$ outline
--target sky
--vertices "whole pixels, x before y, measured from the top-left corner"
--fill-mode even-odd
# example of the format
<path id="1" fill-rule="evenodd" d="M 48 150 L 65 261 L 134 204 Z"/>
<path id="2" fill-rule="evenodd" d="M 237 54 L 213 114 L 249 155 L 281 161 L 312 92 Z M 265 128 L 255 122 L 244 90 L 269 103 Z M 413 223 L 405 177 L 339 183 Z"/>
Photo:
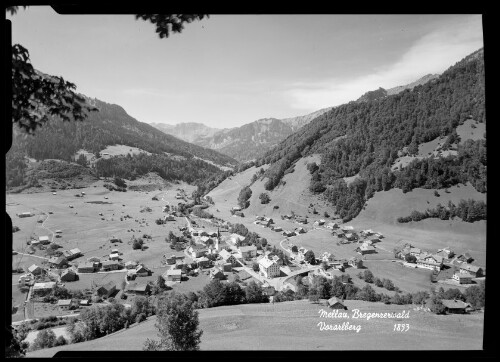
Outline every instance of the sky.
<path id="1" fill-rule="evenodd" d="M 160 39 L 151 23 L 137 19 L 132 15 L 59 15 L 48 6 L 31 6 L 6 17 L 12 21 L 12 42 L 21 44 L 29 50 L 32 65 L 42 72 L 62 77 L 76 84 L 78 93 L 119 105 L 140 122 L 173 124 L 187 122 L 197 122 L 218 128 L 236 127 L 263 118 L 285 118 L 303 115 L 328 107 L 340 105 L 356 99 L 366 92 L 381 87 L 386 89 L 410 83 L 427 74 L 441 73 L 466 56 L 483 46 L 482 15 L 215 15 L 186 25 L 182 33 Z"/>

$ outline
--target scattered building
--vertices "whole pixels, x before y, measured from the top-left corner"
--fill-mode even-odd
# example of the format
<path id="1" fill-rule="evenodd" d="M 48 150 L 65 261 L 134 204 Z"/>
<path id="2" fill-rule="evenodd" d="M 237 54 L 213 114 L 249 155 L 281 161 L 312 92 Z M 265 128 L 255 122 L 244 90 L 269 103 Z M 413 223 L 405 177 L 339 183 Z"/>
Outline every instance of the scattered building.
<path id="1" fill-rule="evenodd" d="M 256 257 L 257 253 L 257 248 L 255 245 L 251 245 L 249 246 L 243 246 L 239 248 L 239 250 L 243 259 L 252 258 L 252 257 Z"/>
<path id="2" fill-rule="evenodd" d="M 57 306 L 60 308 L 64 310 L 68 310 L 71 305 L 72 301 L 72 299 L 60 299 L 59 301 L 58 299 Z"/>
<path id="3" fill-rule="evenodd" d="M 330 309 L 340 309 L 345 310 L 348 308 L 344 305 L 343 301 L 335 297 L 331 297 L 333 298 L 328 299 L 327 303 Z"/>
<path id="4" fill-rule="evenodd" d="M 475 278 L 482 277 L 484 274 L 483 270 L 481 267 L 474 265 L 464 263 L 464 264 L 461 265 L 459 271 L 461 272 L 459 273 L 469 274 L 473 276 Z"/>
<path id="5" fill-rule="evenodd" d="M 374 247 L 369 245 L 364 244 L 359 247 L 355 249 L 355 251 L 362 255 L 374 253 L 376 253 L 376 251 Z"/>
<path id="6" fill-rule="evenodd" d="M 189 252 L 192 258 L 196 258 L 201 257 L 205 255 L 207 251 L 206 247 L 201 245 L 193 245 L 188 248 L 188 254 Z"/>
<path id="7" fill-rule="evenodd" d="M 34 275 L 38 275 L 42 274 L 43 270 L 43 269 L 35 264 L 34 264 L 29 267 L 28 268 L 28 272 Z"/>
<path id="8" fill-rule="evenodd" d="M 443 298 L 442 303 L 445 308 L 446 313 L 454 313 L 463 314 L 467 312 L 467 308 L 469 308 L 470 304 L 464 302 L 459 300 L 444 300 Z"/>
<path id="9" fill-rule="evenodd" d="M 29 217 L 33 216 L 34 214 L 30 212 L 23 212 L 19 214 L 18 213 L 18 217 L 22 218 Z"/>
<path id="10" fill-rule="evenodd" d="M 57 268 L 61 268 L 68 264 L 67 260 L 66 258 L 61 256 L 62 257 L 53 257 L 48 260 L 48 262 L 52 267 Z"/>
<path id="11" fill-rule="evenodd" d="M 147 283 L 132 282 L 128 284 L 126 288 L 126 292 L 141 295 L 148 295 L 151 291 L 151 285 L 148 283 Z"/>
<path id="12" fill-rule="evenodd" d="M 151 270 L 146 267 L 142 264 L 139 264 L 136 268 L 136 275 L 139 276 L 143 276 L 145 277 L 150 275 L 151 274 Z"/>
<path id="13" fill-rule="evenodd" d="M 49 237 L 47 236 L 40 236 L 38 239 L 39 242 L 44 245 L 50 243 Z"/>
<path id="14" fill-rule="evenodd" d="M 128 269 L 133 269 L 137 268 L 138 263 L 134 261 L 127 261 L 125 264 L 125 268 Z"/>
<path id="15" fill-rule="evenodd" d="M 468 284 L 472 283 L 472 280 L 473 276 L 467 273 L 454 273 L 452 278 L 458 282 L 460 284 Z"/>
<path id="16" fill-rule="evenodd" d="M 94 265 L 94 263 L 80 263 L 77 269 L 79 273 L 93 273 L 96 269 Z"/>
<path id="17" fill-rule="evenodd" d="M 61 281 L 69 282 L 77 280 L 77 274 L 71 269 L 67 269 L 63 271 L 60 278 Z"/>
<path id="18" fill-rule="evenodd" d="M 329 229 L 335 229 L 339 227 L 338 223 L 332 222 L 331 222 L 327 224 L 326 225 L 325 227 Z"/>
<path id="19" fill-rule="evenodd" d="M 182 272 L 180 269 L 169 269 L 171 270 L 167 270 L 162 276 L 165 281 L 176 282 L 181 282 Z"/>
<path id="20" fill-rule="evenodd" d="M 56 285 L 56 282 L 47 282 L 43 283 L 35 283 L 33 286 L 33 292 L 44 292 L 52 290 Z"/>
<path id="21" fill-rule="evenodd" d="M 214 268 L 210 270 L 210 279 L 214 279 L 223 280 L 225 279 L 225 275 L 221 269 L 218 268 Z"/>
<path id="22" fill-rule="evenodd" d="M 303 227 L 299 227 L 295 229 L 295 233 L 297 234 L 301 234 L 306 233 L 306 231 Z"/>
<path id="23" fill-rule="evenodd" d="M 118 270 L 120 265 L 119 264 L 116 260 L 107 260 L 109 261 L 104 261 L 102 264 L 102 268 L 104 271 L 117 270 Z"/>
<path id="24" fill-rule="evenodd" d="M 363 264 L 362 260 L 355 257 L 353 257 L 349 259 L 348 264 L 352 267 L 359 269 L 363 267 Z"/>
<path id="25" fill-rule="evenodd" d="M 111 281 L 109 281 L 109 282 L 97 288 L 96 293 L 97 295 L 102 296 L 109 297 L 117 290 L 115 282 Z"/>

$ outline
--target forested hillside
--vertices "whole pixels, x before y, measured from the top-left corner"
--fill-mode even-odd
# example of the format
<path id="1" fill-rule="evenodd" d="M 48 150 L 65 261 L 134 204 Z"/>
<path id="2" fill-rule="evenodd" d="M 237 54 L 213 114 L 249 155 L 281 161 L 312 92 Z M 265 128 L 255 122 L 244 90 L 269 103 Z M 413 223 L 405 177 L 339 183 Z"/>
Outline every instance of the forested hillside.
<path id="1" fill-rule="evenodd" d="M 26 166 L 24 155 L 36 160 L 55 159 L 71 161 L 78 150 L 83 149 L 97 154 L 110 145 L 122 145 L 139 148 L 153 155 L 135 155 L 126 162 L 124 157 L 115 157 L 105 160 L 99 160 L 96 169 L 99 176 L 108 176 L 114 174 L 127 178 L 141 175 L 152 171 L 157 172 L 166 179 L 179 179 L 188 182 L 204 179 L 220 172 L 218 168 L 199 159 L 206 160 L 218 165 L 233 167 L 239 163 L 228 156 L 219 153 L 215 151 L 191 144 L 164 133 L 145 123 L 139 122 L 127 114 L 122 107 L 97 100 L 87 98 L 88 102 L 97 107 L 99 111 L 90 113 L 86 120 L 79 122 L 74 121 L 64 122 L 59 119 L 53 119 L 42 127 L 37 130 L 34 136 L 28 136 L 18 129 L 14 129 L 13 144 L 7 156 L 7 186 L 17 186 L 22 184 Z M 182 159 L 169 156 L 182 156 Z"/>
<path id="2" fill-rule="evenodd" d="M 269 163 L 273 164 L 264 174 L 269 178 L 265 188 L 271 190 L 278 185 L 286 171 L 301 157 L 315 153 L 323 155 L 319 168 L 311 167 L 312 175 L 311 191 L 322 194 L 337 207 L 337 212 L 347 221 L 358 215 L 365 202 L 374 192 L 398 187 L 408 191 L 416 187 L 433 188 L 442 188 L 462 182 L 470 181 L 479 192 L 486 192 L 486 141 L 482 139 L 458 144 L 460 140 L 454 129 L 469 118 L 485 123 L 485 98 L 483 49 L 480 49 L 456 64 L 432 81 L 397 94 L 365 102 L 352 102 L 335 108 L 315 119 L 305 128 L 290 136 L 256 162 L 257 166 Z M 418 145 L 440 136 L 448 136 L 447 146 L 456 146 L 458 155 L 445 158 L 416 160 L 404 169 L 391 171 L 391 166 L 402 151 L 411 156 L 418 151 Z M 347 186 L 343 178 L 357 175 L 361 176 Z"/>

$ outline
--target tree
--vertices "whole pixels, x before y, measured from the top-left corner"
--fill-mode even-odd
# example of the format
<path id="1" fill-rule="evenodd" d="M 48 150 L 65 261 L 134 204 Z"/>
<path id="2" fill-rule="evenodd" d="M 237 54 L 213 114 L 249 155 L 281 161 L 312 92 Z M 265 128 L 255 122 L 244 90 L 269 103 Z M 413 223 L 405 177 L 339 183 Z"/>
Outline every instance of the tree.
<path id="1" fill-rule="evenodd" d="M 119 186 L 117 187 L 121 187 L 125 188 L 127 186 L 124 180 L 118 177 L 115 177 L 114 180 L 115 185 Z"/>
<path id="2" fill-rule="evenodd" d="M 58 77 L 44 74 L 34 69 L 31 63 L 28 50 L 19 44 L 15 44 L 12 48 L 12 122 L 28 133 L 33 133 L 38 127 L 43 125 L 52 117 L 58 117 L 64 121 L 68 121 L 72 120 L 79 121 L 83 120 L 87 117 L 87 113 L 91 111 L 96 111 L 97 109 L 87 104 L 85 98 L 74 92 L 76 86 L 72 83 L 65 81 L 62 77 Z"/>
<path id="3" fill-rule="evenodd" d="M 304 260 L 310 264 L 313 265 L 317 262 L 316 261 L 314 253 L 312 250 L 308 250 L 305 254 L 304 256 Z"/>
<path id="4" fill-rule="evenodd" d="M 55 342 L 54 346 L 58 346 L 65 345 L 67 344 L 67 340 L 62 335 L 58 337 Z"/>
<path id="5" fill-rule="evenodd" d="M 259 272 L 259 264 L 255 262 L 252 264 L 252 268 L 255 272 Z"/>
<path id="6" fill-rule="evenodd" d="M 208 18 L 210 16 L 206 14 L 137 14 L 136 19 L 148 20 L 156 26 L 156 31 L 160 38 L 167 38 L 172 33 L 181 33 L 184 28 L 184 23 L 190 23 L 194 20 L 201 20 L 206 17 Z"/>
<path id="7" fill-rule="evenodd" d="M 363 278 L 367 283 L 373 283 L 374 279 L 374 277 L 371 271 L 367 269 L 367 270 L 364 271 Z"/>
<path id="8" fill-rule="evenodd" d="M 259 197 L 259 198 L 261 202 L 261 204 L 268 204 L 271 200 L 268 194 L 266 193 L 261 193 Z"/>
<path id="9" fill-rule="evenodd" d="M 387 279 L 383 279 L 383 287 L 388 290 L 391 291 L 395 289 L 394 285 L 391 280 Z"/>
<path id="10" fill-rule="evenodd" d="M 56 336 L 54 332 L 49 328 L 50 329 L 45 329 L 41 331 L 37 334 L 37 336 L 33 342 L 32 349 L 36 350 L 37 349 L 50 348 L 54 346 L 56 342 Z"/>
<path id="11" fill-rule="evenodd" d="M 406 254 L 405 257 L 405 261 L 409 263 L 416 263 L 417 260 L 415 256 L 410 254 Z"/>
<path id="12" fill-rule="evenodd" d="M 295 245 L 293 245 L 291 249 L 293 253 L 298 253 L 298 247 Z"/>
<path id="13" fill-rule="evenodd" d="M 80 164 L 82 166 L 86 167 L 88 164 L 86 157 L 85 158 L 84 154 L 79 154 L 81 155 L 77 158 L 76 163 Z"/>
<path id="14" fill-rule="evenodd" d="M 429 307 L 430 311 L 436 314 L 444 314 L 445 312 L 445 308 L 443 304 L 442 303 L 441 298 L 437 295 L 433 295 L 430 299 L 428 305 L 428 309 Z"/>
<path id="15" fill-rule="evenodd" d="M 10 326 L 5 340 L 6 344 L 5 351 L 5 357 L 9 358 L 13 358 L 24 357 L 27 349 L 28 349 L 29 343 L 24 341 L 28 335 L 29 329 L 25 323 L 24 323 L 19 326 L 17 330 Z"/>
<path id="16" fill-rule="evenodd" d="M 198 350 L 201 336 L 203 332 L 198 329 L 199 323 L 198 312 L 194 310 L 192 302 L 183 294 L 178 294 L 173 291 L 170 295 L 162 297 L 158 302 L 157 321 L 155 325 L 158 330 L 159 341 L 154 341 L 147 339 L 142 349 L 146 350 L 190 351 Z"/>
<path id="17" fill-rule="evenodd" d="M 245 293 L 246 299 L 248 303 L 262 303 L 267 301 L 267 297 L 263 294 L 262 287 L 258 284 L 253 281 L 251 281 L 247 286 L 245 289 Z"/>

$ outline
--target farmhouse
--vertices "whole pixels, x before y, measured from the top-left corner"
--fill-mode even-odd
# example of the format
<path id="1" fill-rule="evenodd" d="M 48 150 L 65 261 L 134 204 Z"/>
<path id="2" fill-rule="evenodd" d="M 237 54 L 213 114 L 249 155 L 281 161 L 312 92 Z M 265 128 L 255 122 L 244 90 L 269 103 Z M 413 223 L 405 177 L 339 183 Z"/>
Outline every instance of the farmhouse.
<path id="1" fill-rule="evenodd" d="M 100 258 L 96 257 L 89 257 L 91 258 L 87 258 L 87 262 L 98 263 L 100 263 Z"/>
<path id="2" fill-rule="evenodd" d="M 422 253 L 420 252 L 422 252 L 420 248 L 418 248 L 412 247 L 411 249 L 410 247 L 409 253 L 410 251 L 410 255 L 417 257 Z"/>
<path id="3" fill-rule="evenodd" d="M 362 255 L 374 253 L 376 252 L 374 247 L 369 245 L 364 244 L 359 247 L 355 249 L 355 251 Z"/>
<path id="4" fill-rule="evenodd" d="M 340 260 L 336 260 L 332 262 L 331 261 L 331 265 L 334 269 L 339 270 L 343 272 L 344 271 L 344 267 L 343 262 L 339 261 Z"/>
<path id="5" fill-rule="evenodd" d="M 136 270 L 136 275 L 139 276 L 149 276 L 151 272 L 148 268 L 141 264 L 137 266 L 135 270 Z"/>
<path id="6" fill-rule="evenodd" d="M 32 215 L 35 215 L 30 212 L 23 212 L 17 215 L 21 218 L 28 217 L 34 216 Z"/>
<path id="7" fill-rule="evenodd" d="M 354 227 L 352 226 L 343 226 L 342 225 L 341 230 L 345 232 L 353 231 L 354 229 Z"/>
<path id="8" fill-rule="evenodd" d="M 467 273 L 454 273 L 452 278 L 458 282 L 460 284 L 468 284 L 472 283 L 472 280 L 473 276 Z"/>
<path id="9" fill-rule="evenodd" d="M 232 270 L 232 265 L 229 263 L 220 262 L 219 264 L 221 269 L 222 269 L 223 272 L 231 272 Z"/>
<path id="10" fill-rule="evenodd" d="M 351 241 L 357 240 L 356 239 L 356 237 L 354 233 L 346 233 L 345 236 L 346 240 Z"/>
<path id="11" fill-rule="evenodd" d="M 255 245 L 251 245 L 249 246 L 243 246 L 239 248 L 239 250 L 243 259 L 252 258 L 252 257 L 256 257 L 257 253 L 257 249 Z"/>
<path id="12" fill-rule="evenodd" d="M 68 260 L 72 260 L 80 256 L 82 256 L 80 249 L 76 248 L 68 251 L 64 251 L 63 253 L 66 257 Z"/>
<path id="13" fill-rule="evenodd" d="M 368 230 L 363 230 L 359 233 L 364 237 L 366 237 L 372 235 L 374 232 L 370 229 L 366 229 Z"/>
<path id="14" fill-rule="evenodd" d="M 151 286 L 149 283 L 145 283 L 131 282 L 126 288 L 126 292 L 141 295 L 146 295 L 150 293 L 151 291 Z"/>
<path id="15" fill-rule="evenodd" d="M 282 235 L 286 236 L 287 237 L 291 237 L 297 235 L 294 231 L 290 231 L 286 230 L 284 231 L 283 231 Z"/>
<path id="16" fill-rule="evenodd" d="M 464 302 L 459 300 L 444 300 L 443 298 L 442 303 L 445 308 L 446 313 L 453 313 L 464 314 L 470 306 L 470 304 Z"/>
<path id="17" fill-rule="evenodd" d="M 296 222 L 304 224 L 307 224 L 307 219 L 304 217 L 296 217 Z"/>
<path id="18" fill-rule="evenodd" d="M 166 215 L 165 214 L 164 221 L 175 221 L 175 219 L 174 215 L 170 214 Z"/>
<path id="19" fill-rule="evenodd" d="M 236 245 L 237 241 L 242 241 L 246 238 L 243 236 L 238 234 L 232 233 L 226 240 L 226 242 L 228 242 L 234 245 Z"/>
<path id="20" fill-rule="evenodd" d="M 225 275 L 222 271 L 222 270 L 218 268 L 214 268 L 210 270 L 210 279 L 214 279 L 223 280 L 225 279 Z"/>
<path id="21" fill-rule="evenodd" d="M 325 262 L 327 262 L 332 261 L 334 257 L 331 253 L 327 252 L 323 252 L 323 253 L 320 257 L 321 260 Z"/>
<path id="22" fill-rule="evenodd" d="M 165 281 L 177 282 L 181 282 L 182 271 L 179 269 L 169 269 L 171 270 L 167 270 L 162 276 Z"/>
<path id="23" fill-rule="evenodd" d="M 331 309 L 340 309 L 345 310 L 348 308 L 342 303 L 344 302 L 335 297 L 331 297 L 333 298 L 328 299 L 327 304 Z"/>
<path id="24" fill-rule="evenodd" d="M 233 206 L 232 209 L 234 211 L 240 211 L 243 209 L 239 206 Z"/>
<path id="25" fill-rule="evenodd" d="M 172 265 L 175 264 L 177 259 L 176 256 L 172 254 L 171 256 L 166 258 L 166 261 L 168 265 Z"/>
<path id="26" fill-rule="evenodd" d="M 43 283 L 35 283 L 33 286 L 33 292 L 44 292 L 52 290 L 56 285 L 56 282 L 47 282 Z"/>
<path id="27" fill-rule="evenodd" d="M 205 268 L 210 266 L 210 261 L 209 259 L 205 257 L 202 257 L 197 260 L 197 264 L 199 268 Z"/>
<path id="28" fill-rule="evenodd" d="M 34 275 L 38 275 L 42 273 L 43 271 L 43 269 L 35 264 L 34 264 L 29 267 L 28 268 L 28 272 Z"/>
<path id="29" fill-rule="evenodd" d="M 482 268 L 478 266 L 469 264 L 462 264 L 460 267 L 460 273 L 470 274 L 471 275 L 475 278 L 482 277 L 484 273 Z"/>
<path id="30" fill-rule="evenodd" d="M 417 267 L 440 271 L 443 265 L 443 259 L 440 257 L 435 255 L 431 255 L 427 253 L 421 253 L 417 258 L 416 265 L 417 263 Z"/>
<path id="31" fill-rule="evenodd" d="M 97 288 L 96 293 L 97 295 L 102 296 L 110 297 L 116 290 L 116 286 L 115 282 L 111 281 L 109 281 L 109 282 Z"/>
<path id="32" fill-rule="evenodd" d="M 89 299 L 82 299 L 79 304 L 81 305 L 79 306 L 89 306 L 91 304 Z"/>
<path id="33" fill-rule="evenodd" d="M 18 284 L 19 283 L 23 285 L 28 285 L 32 282 L 33 278 L 33 275 L 29 273 L 27 273 L 22 275 L 21 275 L 18 280 Z"/>
<path id="34" fill-rule="evenodd" d="M 45 245 L 46 244 L 50 243 L 49 237 L 47 236 L 40 236 L 38 240 L 39 240 L 40 243 Z"/>
<path id="35" fill-rule="evenodd" d="M 239 262 L 237 261 L 236 257 L 226 250 L 222 250 L 219 254 L 224 262 L 226 263 L 230 263 L 233 267 L 235 266 L 239 266 Z"/>
<path id="36" fill-rule="evenodd" d="M 70 269 L 66 269 L 61 275 L 60 280 L 68 282 L 77 280 L 77 276 L 75 272 L 74 271 Z"/>
<path id="37" fill-rule="evenodd" d="M 474 260 L 472 256 L 468 253 L 466 253 L 458 256 L 457 259 L 463 262 L 469 263 L 473 261 Z"/>
<path id="38" fill-rule="evenodd" d="M 57 305 L 60 308 L 64 310 L 68 310 L 71 305 L 72 299 L 60 299 L 62 300 L 58 300 Z"/>
<path id="39" fill-rule="evenodd" d="M 339 227 L 338 223 L 333 222 L 329 222 L 331 223 L 326 224 L 326 228 L 330 229 L 334 229 Z"/>
<path id="40" fill-rule="evenodd" d="M 358 269 L 363 267 L 363 264 L 362 260 L 355 257 L 353 257 L 349 259 L 348 263 L 350 266 L 355 268 Z"/>
<path id="41" fill-rule="evenodd" d="M 190 254 L 192 258 L 196 258 L 201 257 L 205 255 L 207 251 L 205 246 L 199 245 L 195 245 L 189 247 L 188 251 Z"/>
<path id="42" fill-rule="evenodd" d="M 107 260 L 109 261 L 104 261 L 102 264 L 102 268 L 104 271 L 115 270 L 119 269 L 119 264 L 117 261 L 113 260 Z"/>
<path id="43" fill-rule="evenodd" d="M 93 273 L 95 270 L 94 263 L 82 263 L 78 265 L 78 269 L 77 269 L 79 273 Z"/>
<path id="44" fill-rule="evenodd" d="M 125 264 L 125 268 L 128 269 L 135 269 L 137 267 L 138 263 L 134 261 L 127 261 Z"/>
<path id="45" fill-rule="evenodd" d="M 295 229 L 295 233 L 297 234 L 301 234 L 306 233 L 306 231 L 303 227 L 299 227 Z"/>
<path id="46" fill-rule="evenodd" d="M 276 226 L 272 227 L 272 230 L 276 232 L 280 232 L 284 229 L 281 228 L 283 227 Z"/>
<path id="47" fill-rule="evenodd" d="M 280 269 L 278 263 L 266 257 L 264 257 L 259 260 L 258 264 L 259 264 L 260 273 L 263 275 L 267 278 L 279 277 L 280 273 Z"/>
<path id="48" fill-rule="evenodd" d="M 241 217 L 244 217 L 244 213 L 240 211 L 235 211 L 234 215 Z"/>
<path id="49" fill-rule="evenodd" d="M 61 268 L 66 265 L 68 264 L 67 261 L 67 259 L 63 257 L 53 257 L 49 259 L 48 262 L 52 267 L 57 268 Z"/>

